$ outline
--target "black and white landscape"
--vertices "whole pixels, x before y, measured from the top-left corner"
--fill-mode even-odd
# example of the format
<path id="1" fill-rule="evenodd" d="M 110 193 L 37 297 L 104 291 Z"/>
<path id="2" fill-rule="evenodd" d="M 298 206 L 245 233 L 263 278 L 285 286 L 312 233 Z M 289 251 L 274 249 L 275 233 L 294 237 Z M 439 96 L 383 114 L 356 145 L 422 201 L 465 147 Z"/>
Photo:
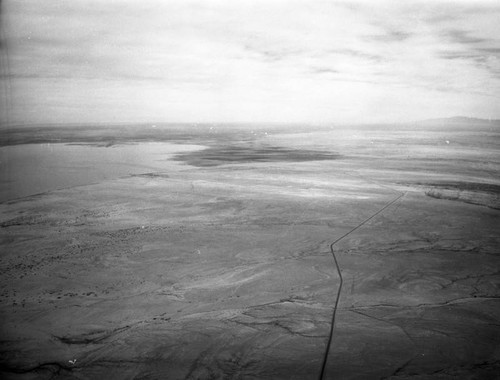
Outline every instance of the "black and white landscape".
<path id="1" fill-rule="evenodd" d="M 346 2 L 112 1 L 1 1 L 2 104 L 0 140 L 0 378 L 4 379 L 469 379 L 497 379 L 500 372 L 500 88 L 498 5 L 493 2 Z"/>
<path id="2" fill-rule="evenodd" d="M 184 378 L 193 379 L 222 378 L 305 379 L 318 377 L 325 351 L 339 282 L 329 244 L 360 226 L 333 246 L 344 279 L 326 371 L 327 378 L 494 378 L 498 374 L 499 314 L 499 166 L 500 122 L 458 119 L 397 126 L 352 126 L 321 129 L 291 127 L 257 128 L 251 133 L 246 126 L 155 126 L 80 128 L 71 135 L 63 127 L 5 133 L 3 143 L 30 144 L 2 146 L 2 160 L 13 173 L 1 206 L 2 258 L 2 370 L 7 378 Z M 138 152 L 133 164 L 125 163 L 127 175 L 115 167 L 122 150 Z M 70 159 L 82 148 L 88 157 L 101 157 L 99 166 Z M 21 196 L 27 186 L 37 189 L 37 195 Z M 10 179 L 8 169 L 2 168 L 2 178 Z M 30 179 L 18 176 L 31 169 Z M 84 171 L 89 183 L 80 183 Z M 35 153 L 38 161 L 26 162 Z M 9 161 L 16 150 L 16 162 Z"/>

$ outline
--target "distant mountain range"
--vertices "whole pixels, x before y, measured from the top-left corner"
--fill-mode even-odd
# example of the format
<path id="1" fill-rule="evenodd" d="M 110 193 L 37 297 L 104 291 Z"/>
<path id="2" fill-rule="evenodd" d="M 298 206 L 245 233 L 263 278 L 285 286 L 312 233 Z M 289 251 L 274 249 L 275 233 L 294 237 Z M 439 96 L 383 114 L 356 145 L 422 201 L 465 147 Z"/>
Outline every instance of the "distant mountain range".
<path id="1" fill-rule="evenodd" d="M 490 125 L 492 124 L 496 125 L 500 124 L 500 119 L 486 119 L 476 118 L 461 116 L 454 116 L 456 117 L 443 118 L 427 119 L 415 122 L 418 124 L 422 123 L 427 124 L 481 124 L 486 125 L 486 124 Z"/>

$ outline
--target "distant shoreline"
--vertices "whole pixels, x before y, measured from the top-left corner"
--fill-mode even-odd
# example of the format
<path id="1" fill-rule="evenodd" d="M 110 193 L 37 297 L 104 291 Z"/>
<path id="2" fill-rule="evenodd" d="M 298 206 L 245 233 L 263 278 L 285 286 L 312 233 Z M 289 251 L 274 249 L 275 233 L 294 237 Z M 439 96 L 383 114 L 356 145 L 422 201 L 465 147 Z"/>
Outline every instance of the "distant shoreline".
<path id="1" fill-rule="evenodd" d="M 470 130 L 476 132 L 489 132 L 500 129 L 500 120 L 488 120 L 471 118 L 458 117 L 446 119 L 432 119 L 408 123 L 392 124 L 319 124 L 295 123 L 289 124 L 267 123 L 128 123 L 76 124 L 46 124 L 4 127 L 0 128 L 0 146 L 41 143 L 63 143 L 111 145 L 128 143 L 153 142 L 170 142 L 180 144 L 195 142 L 210 145 L 215 141 L 232 140 L 236 131 L 240 139 L 247 141 L 252 141 L 266 133 L 276 134 L 291 133 L 306 133 L 315 131 L 346 130 L 374 131 L 381 130 L 402 130 L 406 131 L 414 129 L 423 130 Z"/>

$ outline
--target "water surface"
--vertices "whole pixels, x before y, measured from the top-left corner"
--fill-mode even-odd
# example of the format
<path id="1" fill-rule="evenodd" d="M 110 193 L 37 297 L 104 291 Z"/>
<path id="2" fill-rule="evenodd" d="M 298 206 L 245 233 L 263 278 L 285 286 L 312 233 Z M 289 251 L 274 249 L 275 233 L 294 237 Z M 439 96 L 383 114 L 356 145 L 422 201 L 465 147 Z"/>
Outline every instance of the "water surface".
<path id="1" fill-rule="evenodd" d="M 122 145 L 115 145 L 107 147 L 91 145 L 53 144 L 28 144 L 0 147 L 0 202 L 63 188 L 89 184 L 133 174 L 139 174 L 166 169 L 168 160 L 175 154 L 180 152 L 200 149 L 201 147 L 193 145 L 183 145 L 161 142 L 163 143 L 142 143 Z"/>

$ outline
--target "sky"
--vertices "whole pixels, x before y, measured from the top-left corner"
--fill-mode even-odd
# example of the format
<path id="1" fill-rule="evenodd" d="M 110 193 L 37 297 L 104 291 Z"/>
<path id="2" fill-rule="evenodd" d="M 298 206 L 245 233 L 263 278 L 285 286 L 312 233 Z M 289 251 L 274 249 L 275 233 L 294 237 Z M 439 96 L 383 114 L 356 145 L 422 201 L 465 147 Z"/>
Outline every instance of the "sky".
<path id="1" fill-rule="evenodd" d="M 219 0 L 192 1 L 188 0 L 1 0 L 0 76 L 1 124 L 183 122 L 361 123 L 399 122 L 453 116 L 500 119 L 500 1 L 433 1 Z"/>

